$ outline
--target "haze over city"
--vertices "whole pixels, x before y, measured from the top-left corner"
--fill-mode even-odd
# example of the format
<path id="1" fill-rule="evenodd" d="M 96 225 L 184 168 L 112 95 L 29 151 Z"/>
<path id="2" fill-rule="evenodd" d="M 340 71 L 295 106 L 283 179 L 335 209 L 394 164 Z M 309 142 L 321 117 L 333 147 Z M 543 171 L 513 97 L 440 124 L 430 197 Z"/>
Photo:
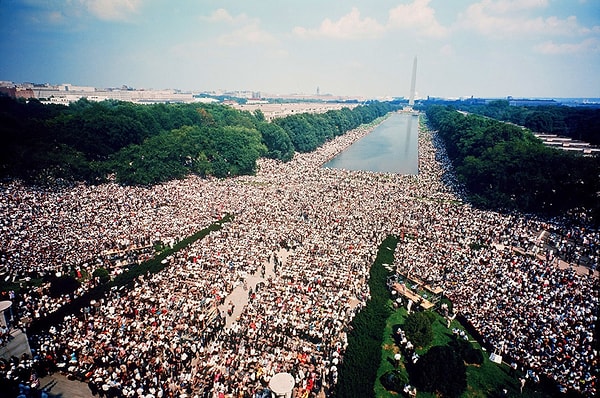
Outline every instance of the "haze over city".
<path id="1" fill-rule="evenodd" d="M 100 87 L 175 88 L 186 90 L 258 90 L 271 93 L 314 93 L 319 86 L 321 94 L 369 96 L 408 96 L 413 57 L 419 58 L 417 96 L 535 97 L 597 97 L 600 93 L 600 4 L 591 0 L 558 1 L 554 0 L 460 0 L 451 2 L 439 0 L 325 1 L 206 1 L 80 0 L 76 1 L 4 0 L 0 2 L 0 80 L 56 84 L 65 83 Z"/>

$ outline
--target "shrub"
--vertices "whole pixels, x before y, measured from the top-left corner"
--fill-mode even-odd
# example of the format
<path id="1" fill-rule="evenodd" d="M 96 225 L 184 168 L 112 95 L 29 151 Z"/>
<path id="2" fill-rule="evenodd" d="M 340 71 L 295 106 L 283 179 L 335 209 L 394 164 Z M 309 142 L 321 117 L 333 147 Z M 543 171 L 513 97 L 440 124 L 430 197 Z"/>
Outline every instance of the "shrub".
<path id="1" fill-rule="evenodd" d="M 374 396 L 373 387 L 377 378 L 377 368 L 372 365 L 381 359 L 381 338 L 384 332 L 386 321 L 391 312 L 388 302 L 390 297 L 386 284 L 388 272 L 381 264 L 385 263 L 389 264 L 393 262 L 393 253 L 398 241 L 396 237 L 389 236 L 380 245 L 377 257 L 370 271 L 369 287 L 371 292 L 371 298 L 366 305 L 355 317 L 352 322 L 352 329 L 348 334 L 348 347 L 345 354 L 343 365 L 340 369 L 338 382 L 334 395 L 339 398 L 350 397 L 362 397 L 366 398 Z"/>
<path id="2" fill-rule="evenodd" d="M 404 326 L 404 330 L 408 339 L 412 342 L 415 347 L 424 347 L 431 343 L 433 339 L 432 321 L 427 312 L 414 312 L 407 316 Z"/>
<path id="3" fill-rule="evenodd" d="M 98 277 L 100 281 L 102 284 L 106 283 L 110 280 L 110 276 L 109 273 L 106 269 L 102 268 L 98 268 L 92 273 L 93 277 Z"/>
<path id="4" fill-rule="evenodd" d="M 450 346 L 434 346 L 425 354 L 421 357 L 414 368 L 414 378 L 411 374 L 411 380 L 419 390 L 436 393 L 444 397 L 456 397 L 460 396 L 467 386 L 466 367 L 460 355 Z"/>
<path id="5" fill-rule="evenodd" d="M 380 377 L 380 382 L 386 389 L 390 391 L 399 392 L 403 391 L 404 386 L 408 383 L 408 379 L 406 375 L 402 372 L 395 370 L 387 372 Z"/>
<path id="6" fill-rule="evenodd" d="M 468 364 L 474 364 L 479 365 L 483 363 L 483 355 L 479 349 L 474 348 L 471 343 L 455 335 L 454 334 L 452 339 L 448 344 L 457 354 L 461 358 Z"/>
<path id="7" fill-rule="evenodd" d="M 464 360 L 467 364 L 480 365 L 482 364 L 484 359 L 481 350 L 477 349 L 473 347 L 470 347 L 464 354 Z"/>
<path id="8" fill-rule="evenodd" d="M 49 289 L 49 295 L 54 298 L 58 297 L 62 295 L 69 294 L 75 291 L 80 286 L 80 282 L 79 282 L 74 278 L 70 276 L 64 276 L 52 280 Z"/>

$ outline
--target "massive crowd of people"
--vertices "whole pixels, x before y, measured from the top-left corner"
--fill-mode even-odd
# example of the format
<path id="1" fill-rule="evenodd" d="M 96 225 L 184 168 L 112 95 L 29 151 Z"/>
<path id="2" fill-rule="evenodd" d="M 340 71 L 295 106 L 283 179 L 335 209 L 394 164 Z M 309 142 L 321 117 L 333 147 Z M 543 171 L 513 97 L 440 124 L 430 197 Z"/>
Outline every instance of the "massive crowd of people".
<path id="1" fill-rule="evenodd" d="M 419 131 L 419 175 L 401 175 L 321 168 L 322 164 L 371 130 L 363 126 L 326 144 L 311 154 L 298 154 L 288 163 L 261 159 L 257 175 L 221 180 L 192 177 L 147 188 L 124 187 L 114 184 L 35 189 L 11 182 L 1 185 L 0 210 L 1 214 L 0 263 L 7 280 L 77 272 L 84 278 L 100 266 L 115 274 L 120 272 L 116 259 L 124 252 L 134 264 L 152 254 L 146 249 L 157 242 L 172 243 L 205 227 L 223 214 L 234 214 L 234 220 L 172 256 L 163 272 L 139 278 L 131 290 L 115 290 L 44 334 L 30 337 L 34 357 L 19 364 L 16 359 L 0 367 L 1 378 L 23 378 L 23 365 L 38 372 L 59 370 L 89 383 L 90 390 L 102 396 L 160 397 L 165 396 L 248 397 L 261 396 L 274 373 L 288 372 L 294 376 L 300 397 L 333 392 L 347 343 L 345 333 L 354 315 L 369 299 L 367 277 L 378 246 L 388 234 L 403 236 L 395 254 L 395 267 L 442 288 L 458 309 L 501 353 L 522 363 L 525 369 L 547 374 L 562 385 L 595 396 L 598 364 L 593 332 L 598 306 L 598 279 L 556 266 L 556 258 L 528 257 L 516 251 L 544 253 L 546 247 L 541 237 L 551 221 L 474 209 L 464 202 L 436 134 Z M 43 316 L 73 297 L 50 298 L 43 288 L 15 295 L 16 325 L 26 325 L 25 320 Z M 250 290 L 238 316 L 224 312 L 229 295 L 252 275 L 261 275 L 262 281 Z M 592 258 L 597 251 L 598 235 L 580 228 L 575 245 L 583 245 Z M 82 294 L 97 281 L 92 278 L 74 294 Z M 285 262 L 276 256 L 287 249 Z"/>
<path id="2" fill-rule="evenodd" d="M 573 267 L 558 267 L 557 259 L 534 253 L 541 251 L 542 241 L 535 246 L 526 236 L 534 237 L 541 234 L 540 224 L 531 220 L 520 223 L 517 218 L 494 215 L 488 212 L 480 212 L 467 206 L 451 207 L 442 211 L 451 215 L 445 222 L 425 208 L 413 230 L 422 232 L 406 236 L 396 249 L 395 264 L 399 271 L 425 281 L 434 286 L 441 286 L 454 305 L 454 310 L 464 316 L 483 337 L 483 343 L 492 348 L 496 354 L 521 364 L 522 368 L 550 376 L 565 388 L 569 388 L 591 395 L 595 392 L 598 363 L 597 349 L 594 344 L 595 327 L 597 319 L 599 281 L 597 277 L 578 274 Z M 423 228 L 424 224 L 432 226 L 429 230 Z"/>

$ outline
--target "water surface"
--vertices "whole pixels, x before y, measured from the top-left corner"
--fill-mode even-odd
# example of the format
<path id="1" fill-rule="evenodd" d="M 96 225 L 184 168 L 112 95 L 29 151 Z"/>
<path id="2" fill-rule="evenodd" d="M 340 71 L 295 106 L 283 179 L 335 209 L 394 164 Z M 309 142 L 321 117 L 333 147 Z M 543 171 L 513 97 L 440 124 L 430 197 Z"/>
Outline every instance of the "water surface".
<path id="1" fill-rule="evenodd" d="M 394 113 L 370 133 L 356 142 L 331 160 L 323 165 L 323 167 L 351 170 L 356 170 L 418 175 L 418 118 L 409 114 Z"/>

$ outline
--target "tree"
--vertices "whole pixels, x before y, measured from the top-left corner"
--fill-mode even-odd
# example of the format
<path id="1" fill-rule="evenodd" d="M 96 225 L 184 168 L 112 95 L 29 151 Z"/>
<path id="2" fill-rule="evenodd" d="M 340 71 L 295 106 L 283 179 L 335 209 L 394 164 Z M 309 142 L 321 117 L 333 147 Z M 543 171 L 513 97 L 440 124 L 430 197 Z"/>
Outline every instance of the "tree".
<path id="1" fill-rule="evenodd" d="M 74 277 L 70 276 L 62 276 L 52 280 L 50 284 L 49 291 L 49 295 L 54 298 L 59 297 L 63 295 L 69 294 L 73 292 L 80 287 L 80 283 Z"/>
<path id="2" fill-rule="evenodd" d="M 481 350 L 477 349 L 468 341 L 460 337 L 453 333 L 452 339 L 448 345 L 453 348 L 458 355 L 462 358 L 465 363 L 470 364 L 474 364 L 478 365 L 482 364 L 484 359 Z"/>
<path id="3" fill-rule="evenodd" d="M 258 128 L 261 133 L 263 142 L 267 149 L 266 157 L 286 161 L 291 160 L 294 154 L 294 147 L 289 136 L 283 128 L 276 124 L 263 122 L 258 124 Z"/>
<path id="4" fill-rule="evenodd" d="M 539 132 L 553 132 L 553 122 L 552 115 L 547 112 L 541 112 L 537 111 L 531 113 L 525 120 L 525 125 L 534 131 Z"/>
<path id="5" fill-rule="evenodd" d="M 461 357 L 452 347 L 446 346 L 434 346 L 426 353 L 421 357 L 412 371 L 411 378 L 417 389 L 438 394 L 444 397 L 458 397 L 464 392 L 467 386 L 466 367 Z"/>
<path id="6" fill-rule="evenodd" d="M 514 210 L 545 215 L 563 215 L 576 209 L 579 214 L 583 208 L 591 215 L 600 213 L 600 202 L 597 197 L 600 190 L 600 157 L 568 153 L 544 146 L 532 133 L 520 127 L 475 115 L 465 116 L 448 107 L 432 106 L 427 109 L 428 120 L 444 141 L 448 155 L 455 167 L 457 180 L 466 186 L 469 199 L 473 205 L 496 210 Z M 538 128 L 551 128 L 550 124 L 570 125 L 561 118 L 557 108 L 529 110 L 524 120 Z M 490 112 L 516 118 L 518 112 L 499 102 Z M 600 224 L 600 218 L 591 217 L 592 222 Z"/>
<path id="7" fill-rule="evenodd" d="M 319 145 L 318 139 L 316 134 L 316 130 L 308 121 L 311 115 L 303 114 L 298 114 L 296 115 L 292 115 L 282 119 L 277 119 L 275 123 L 282 127 L 286 131 L 294 146 L 295 150 L 302 152 L 309 152 L 315 150 Z"/>
<path id="8" fill-rule="evenodd" d="M 404 324 L 404 330 L 409 340 L 417 347 L 424 347 L 431 343 L 433 339 L 433 334 L 431 318 L 424 312 L 412 312 L 407 318 Z"/>
<path id="9" fill-rule="evenodd" d="M 257 122 L 261 123 L 262 122 L 266 122 L 266 119 L 263 112 L 259 109 L 256 109 L 253 114 Z"/>
<path id="10" fill-rule="evenodd" d="M 69 107 L 43 104 L 36 100 L 26 101 L 0 96 L 0 137 L 4 145 L 0 148 L 0 177 L 17 177 L 29 181 L 51 183 L 59 178 L 71 181 L 103 182 L 114 174 L 119 183 L 146 185 L 183 177 L 190 173 L 202 175 L 229 176 L 254 173 L 258 157 L 264 156 L 285 161 L 292 159 L 295 151 L 312 151 L 329 139 L 390 110 L 390 106 L 376 102 L 350 110 L 346 108 L 321 114 L 296 114 L 268 124 L 260 109 L 253 113 L 215 104 L 170 104 L 142 105 L 114 100 L 95 102 L 84 99 L 72 103 Z"/>
<path id="11" fill-rule="evenodd" d="M 95 269 L 92 275 L 94 277 L 98 277 L 101 284 L 107 283 L 110 279 L 110 276 L 108 271 L 104 268 L 99 268 Z"/>
<path id="12" fill-rule="evenodd" d="M 213 148 L 228 165 L 228 172 L 232 175 L 247 174 L 251 174 L 255 171 L 256 165 L 256 160 L 262 155 L 267 152 L 267 149 L 261 141 L 261 134 L 256 130 L 243 127 L 227 126 L 212 132 L 212 137 L 214 144 Z"/>

